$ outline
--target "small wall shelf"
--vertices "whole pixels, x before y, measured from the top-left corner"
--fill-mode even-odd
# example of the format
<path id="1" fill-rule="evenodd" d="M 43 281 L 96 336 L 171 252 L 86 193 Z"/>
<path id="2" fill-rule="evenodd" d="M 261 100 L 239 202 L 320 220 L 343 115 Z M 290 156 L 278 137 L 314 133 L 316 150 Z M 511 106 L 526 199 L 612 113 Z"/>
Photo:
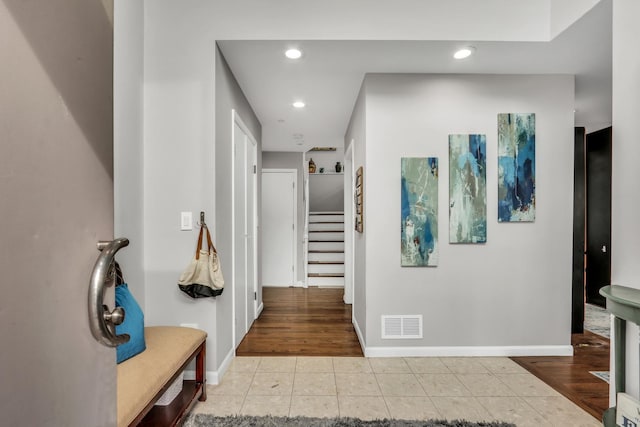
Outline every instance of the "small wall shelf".
<path id="1" fill-rule="evenodd" d="M 332 175 L 344 175 L 344 173 L 342 172 L 325 172 L 321 173 L 318 172 L 314 173 L 309 173 L 309 176 L 315 176 Z"/>
<path id="2" fill-rule="evenodd" d="M 626 328 L 626 320 L 640 325 L 640 290 L 618 285 L 612 285 L 601 288 L 599 293 L 606 298 L 606 308 L 614 317 L 613 333 L 614 338 L 615 382 L 615 387 L 616 395 L 625 391 Z M 616 407 L 611 407 L 605 411 L 603 418 L 603 425 L 607 427 L 616 427 Z"/>

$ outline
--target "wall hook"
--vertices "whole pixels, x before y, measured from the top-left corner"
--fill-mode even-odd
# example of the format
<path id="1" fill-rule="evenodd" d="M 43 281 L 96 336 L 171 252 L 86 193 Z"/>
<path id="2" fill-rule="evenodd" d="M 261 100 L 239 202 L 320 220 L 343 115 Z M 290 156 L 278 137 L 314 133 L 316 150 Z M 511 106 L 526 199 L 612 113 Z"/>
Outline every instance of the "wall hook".
<path id="1" fill-rule="evenodd" d="M 198 225 L 202 227 L 207 227 L 205 220 L 205 213 L 206 212 L 202 211 L 200 213 L 200 221 Z"/>

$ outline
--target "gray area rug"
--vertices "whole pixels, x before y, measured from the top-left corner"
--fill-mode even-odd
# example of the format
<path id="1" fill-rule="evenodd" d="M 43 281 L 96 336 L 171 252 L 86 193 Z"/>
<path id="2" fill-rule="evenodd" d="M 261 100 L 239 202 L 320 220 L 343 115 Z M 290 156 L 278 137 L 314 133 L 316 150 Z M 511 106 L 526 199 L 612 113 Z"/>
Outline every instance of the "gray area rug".
<path id="1" fill-rule="evenodd" d="M 383 419 L 385 420 L 365 421 L 354 418 L 320 418 L 298 417 L 274 417 L 268 416 L 264 417 L 242 416 L 218 417 L 207 414 L 191 414 L 185 422 L 184 427 L 308 427 L 515 427 L 514 424 L 499 422 L 470 422 L 462 420 L 450 421 L 440 421 L 436 420 L 420 421 Z"/>
<path id="2" fill-rule="evenodd" d="M 585 304 L 585 310 L 584 329 L 588 330 L 596 334 L 610 339 L 610 314 L 603 308 L 590 304 Z"/>

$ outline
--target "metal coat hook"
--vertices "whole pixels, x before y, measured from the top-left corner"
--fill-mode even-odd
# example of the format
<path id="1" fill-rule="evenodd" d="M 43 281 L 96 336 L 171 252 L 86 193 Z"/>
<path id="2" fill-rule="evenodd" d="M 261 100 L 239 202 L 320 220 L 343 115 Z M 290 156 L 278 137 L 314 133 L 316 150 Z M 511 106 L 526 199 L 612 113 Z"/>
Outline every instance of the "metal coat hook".
<path id="1" fill-rule="evenodd" d="M 207 226 L 205 220 L 205 213 L 206 212 L 202 211 L 200 213 L 200 221 L 198 225 L 206 228 Z"/>

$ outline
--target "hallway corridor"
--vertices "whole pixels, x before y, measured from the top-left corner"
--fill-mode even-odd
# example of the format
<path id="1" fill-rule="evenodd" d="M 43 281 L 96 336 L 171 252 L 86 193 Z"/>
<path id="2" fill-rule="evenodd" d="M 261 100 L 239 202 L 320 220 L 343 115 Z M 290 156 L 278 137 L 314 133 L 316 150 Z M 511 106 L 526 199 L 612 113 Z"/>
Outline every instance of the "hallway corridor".
<path id="1" fill-rule="evenodd" d="M 263 292 L 264 309 L 236 350 L 236 356 L 363 356 L 351 319 L 351 306 L 342 302 L 343 288 L 272 288 L 264 287 Z"/>

